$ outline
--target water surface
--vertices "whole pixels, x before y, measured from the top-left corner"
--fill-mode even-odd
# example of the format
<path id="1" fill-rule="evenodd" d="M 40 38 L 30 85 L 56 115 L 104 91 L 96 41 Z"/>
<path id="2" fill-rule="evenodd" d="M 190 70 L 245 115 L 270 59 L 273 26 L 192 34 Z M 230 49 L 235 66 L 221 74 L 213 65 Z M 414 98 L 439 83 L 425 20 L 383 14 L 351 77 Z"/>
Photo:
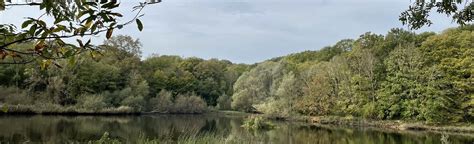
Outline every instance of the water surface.
<path id="1" fill-rule="evenodd" d="M 474 140 L 474 135 L 470 134 L 455 134 L 409 131 L 405 131 L 401 132 L 368 128 L 348 128 L 321 126 L 313 126 L 303 123 L 281 122 L 275 122 L 277 129 L 266 131 L 251 131 L 241 128 L 243 121 L 243 117 L 235 116 L 195 115 L 154 115 L 132 116 L 46 116 L 36 115 L 34 116 L 0 116 L 0 143 L 8 142 L 13 143 L 32 142 L 55 143 L 82 142 L 99 139 L 105 132 L 109 132 L 111 137 L 129 143 L 135 142 L 138 138 L 143 137 L 152 139 L 157 138 L 176 138 L 184 134 L 211 134 L 225 137 L 227 139 L 245 139 L 260 143 L 290 144 L 294 143 L 311 144 L 318 143 L 343 144 L 347 143 L 364 144 L 384 144 L 397 143 L 416 144 L 420 143 L 433 144 L 439 144 L 448 142 L 452 144 L 461 143 L 473 144 Z"/>

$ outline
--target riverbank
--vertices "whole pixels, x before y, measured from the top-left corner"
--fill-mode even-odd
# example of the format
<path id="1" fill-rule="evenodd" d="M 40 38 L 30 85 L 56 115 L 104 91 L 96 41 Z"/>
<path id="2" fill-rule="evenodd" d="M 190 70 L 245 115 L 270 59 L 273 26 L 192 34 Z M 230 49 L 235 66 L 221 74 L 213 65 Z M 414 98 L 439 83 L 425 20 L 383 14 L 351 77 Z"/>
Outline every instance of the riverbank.
<path id="1" fill-rule="evenodd" d="M 370 127 L 375 128 L 390 129 L 400 131 L 429 131 L 442 132 L 465 133 L 470 133 L 474 134 L 474 124 L 470 123 L 431 123 L 415 121 L 390 120 L 372 120 L 354 117 L 327 116 L 293 116 L 295 117 L 284 118 L 286 119 L 280 118 L 268 117 L 266 118 L 270 119 L 305 122 L 314 125 L 326 125 L 335 126 L 358 127 Z"/>
<path id="2" fill-rule="evenodd" d="M 114 108 L 107 108 L 95 110 L 87 109 L 75 106 L 65 106 L 50 104 L 44 104 L 40 105 L 36 104 L 37 105 L 0 105 L 1 110 L 0 111 L 0 115 L 66 115 L 70 116 L 81 115 L 90 115 L 94 116 L 95 115 L 99 116 L 106 115 L 143 115 L 166 114 L 211 114 L 231 116 L 235 116 L 248 115 L 248 113 L 239 112 L 235 111 L 222 111 L 211 109 L 206 109 L 200 113 L 194 112 L 148 112 L 138 111 L 130 107 L 126 106 L 122 106 Z"/>
<path id="3" fill-rule="evenodd" d="M 123 106 L 115 108 L 107 108 L 99 110 L 91 110 L 70 106 L 72 107 L 65 107 L 57 105 L 45 104 L 43 105 L 0 105 L 1 111 L 0 110 L 0 115 L 137 115 L 141 114 L 141 113 L 134 110 L 130 107 Z"/>

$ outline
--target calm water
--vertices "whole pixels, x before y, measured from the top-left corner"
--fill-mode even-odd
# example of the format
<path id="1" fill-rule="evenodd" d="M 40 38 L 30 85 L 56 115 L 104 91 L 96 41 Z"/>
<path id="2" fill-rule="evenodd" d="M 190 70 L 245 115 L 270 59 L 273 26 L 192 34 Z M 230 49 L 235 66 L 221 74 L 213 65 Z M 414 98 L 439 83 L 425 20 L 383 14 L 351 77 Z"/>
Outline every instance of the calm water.
<path id="1" fill-rule="evenodd" d="M 240 127 L 243 121 L 242 117 L 217 116 L 205 115 L 147 115 L 145 116 L 78 116 L 74 117 L 58 116 L 0 116 L 0 143 L 10 142 L 40 142 L 53 143 L 84 142 L 90 140 L 96 140 L 100 138 L 104 132 L 109 132 L 111 137 L 119 139 L 125 142 L 133 142 L 141 136 L 149 138 L 177 137 L 182 134 L 187 133 L 209 133 L 223 136 L 229 139 L 238 138 L 252 139 L 254 141 L 262 143 L 288 144 L 297 143 L 309 144 L 318 143 L 324 143 L 337 144 L 341 143 L 372 144 L 405 143 L 409 144 L 420 143 L 431 143 L 436 144 L 445 142 L 454 143 L 464 143 L 473 144 L 474 140 L 474 135 L 470 134 L 445 134 L 422 132 L 399 132 L 370 129 L 338 128 L 311 126 L 299 123 L 275 122 L 278 128 L 270 131 L 248 131 Z"/>

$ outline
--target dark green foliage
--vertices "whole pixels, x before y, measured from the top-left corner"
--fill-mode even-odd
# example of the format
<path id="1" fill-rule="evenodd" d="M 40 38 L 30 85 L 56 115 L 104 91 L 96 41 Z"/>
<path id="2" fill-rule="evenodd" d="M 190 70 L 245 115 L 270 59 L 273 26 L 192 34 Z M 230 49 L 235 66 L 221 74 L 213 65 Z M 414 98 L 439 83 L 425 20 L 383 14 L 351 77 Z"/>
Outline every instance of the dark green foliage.
<path id="1" fill-rule="evenodd" d="M 171 91 L 175 95 L 182 93 L 187 93 L 194 92 L 205 100 L 208 105 L 213 106 L 217 106 L 217 99 L 224 94 L 232 94 L 233 84 L 243 72 L 247 69 L 247 65 L 236 65 L 224 60 L 210 59 L 212 60 L 205 60 L 197 58 L 188 58 L 184 59 L 176 56 L 155 56 L 145 60 L 142 68 L 145 74 L 145 76 L 151 78 L 149 81 L 152 93 L 157 93 L 163 90 Z"/>

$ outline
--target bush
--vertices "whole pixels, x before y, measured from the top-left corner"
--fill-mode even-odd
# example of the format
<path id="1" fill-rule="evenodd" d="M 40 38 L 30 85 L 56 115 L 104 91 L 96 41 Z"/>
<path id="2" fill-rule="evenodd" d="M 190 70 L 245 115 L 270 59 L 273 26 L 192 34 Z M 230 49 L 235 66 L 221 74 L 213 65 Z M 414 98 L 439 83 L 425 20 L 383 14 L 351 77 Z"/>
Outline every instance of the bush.
<path id="1" fill-rule="evenodd" d="M 361 113 L 364 118 L 368 118 L 373 119 L 378 117 L 377 112 L 376 104 L 372 102 L 366 104 L 362 107 L 361 112 Z"/>
<path id="2" fill-rule="evenodd" d="M 85 110 L 98 111 L 104 109 L 106 106 L 104 99 L 102 95 L 83 95 L 85 96 L 80 96 L 80 101 L 79 99 L 80 105 L 80 107 L 87 109 Z"/>
<path id="3" fill-rule="evenodd" d="M 231 110 L 231 97 L 225 94 L 221 95 L 217 100 L 218 104 L 217 103 L 217 108 L 221 110 Z"/>
<path id="4" fill-rule="evenodd" d="M 167 113 L 172 109 L 173 103 L 172 98 L 172 93 L 168 91 L 164 90 L 163 90 L 154 97 L 155 98 L 150 99 L 149 104 L 153 112 Z"/>
<path id="5" fill-rule="evenodd" d="M 109 92 L 107 91 L 101 94 L 104 98 L 104 101 L 108 107 L 117 107 L 121 105 L 121 103 L 125 98 L 127 93 L 122 94 L 123 92 L 124 91 L 116 90 L 118 91 Z"/>
<path id="6" fill-rule="evenodd" d="M 197 96 L 193 94 L 189 95 L 183 95 L 181 94 L 176 97 L 174 109 L 173 113 L 202 113 L 206 111 L 207 105 L 205 101 L 200 97 Z"/>
<path id="7" fill-rule="evenodd" d="M 197 113 L 202 113 L 206 111 L 207 109 L 207 105 L 205 101 L 200 97 L 195 95 L 196 94 L 178 94 L 173 103 L 173 96 L 171 92 L 164 90 L 163 90 L 154 98 L 150 99 L 150 104 L 153 112 L 166 113 L 188 113 L 192 114 Z"/>
<path id="8" fill-rule="evenodd" d="M 15 87 L 0 87 L 0 102 L 13 105 L 22 104 L 32 104 L 34 100 L 30 97 L 26 95 L 25 91 Z"/>
<path id="9" fill-rule="evenodd" d="M 135 111 L 142 111 L 144 109 L 145 101 L 143 97 L 141 96 L 132 96 L 125 98 L 122 102 L 122 103 L 125 107 L 126 106 L 132 107 Z"/>
<path id="10" fill-rule="evenodd" d="M 271 123 L 266 121 L 263 117 L 257 116 L 253 116 L 249 117 L 245 120 L 243 125 L 241 126 L 249 130 L 267 130 L 275 128 L 275 125 Z"/>
<path id="11" fill-rule="evenodd" d="M 286 118 L 290 117 L 293 113 L 291 106 L 288 101 L 283 100 L 285 99 L 280 99 L 276 100 L 273 98 L 269 98 L 266 103 L 255 105 L 256 110 L 261 113 L 265 114 L 265 116 L 275 118 Z"/>

